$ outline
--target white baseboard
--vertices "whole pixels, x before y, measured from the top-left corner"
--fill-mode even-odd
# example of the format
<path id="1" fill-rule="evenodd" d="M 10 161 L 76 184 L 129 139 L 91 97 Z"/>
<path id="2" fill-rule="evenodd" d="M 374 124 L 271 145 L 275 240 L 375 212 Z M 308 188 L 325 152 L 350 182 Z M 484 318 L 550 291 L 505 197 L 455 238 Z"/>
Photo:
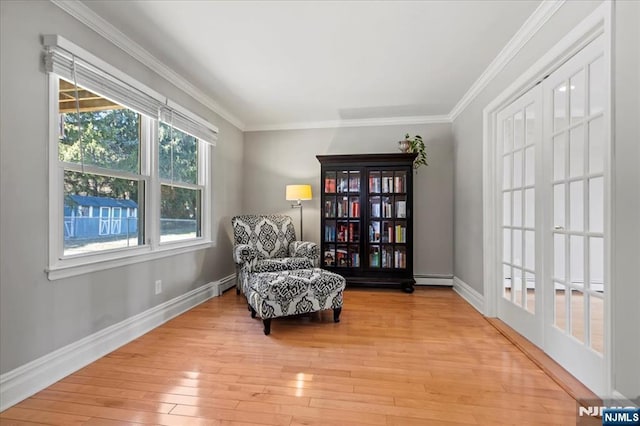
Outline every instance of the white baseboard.
<path id="1" fill-rule="evenodd" d="M 453 286 L 453 281 L 452 276 L 446 275 L 421 275 L 417 274 L 413 276 L 416 281 L 416 285 L 433 286 Z"/>
<path id="2" fill-rule="evenodd" d="M 191 291 L 111 326 L 41 357 L 6 373 L 0 375 L 0 412 L 12 406 L 85 366 L 159 326 L 171 319 L 214 297 L 218 296 L 222 293 L 221 288 L 235 281 L 235 273 L 214 282 L 208 283 Z"/>
<path id="3" fill-rule="evenodd" d="M 612 398 L 621 401 L 626 405 L 624 406 L 638 406 L 639 402 L 635 401 L 616 390 L 615 389 L 612 393 Z"/>
<path id="4" fill-rule="evenodd" d="M 453 279 L 453 290 L 457 293 L 470 304 L 479 312 L 484 315 L 484 296 L 479 293 L 459 278 L 454 276 Z"/>
<path id="5" fill-rule="evenodd" d="M 225 291 L 236 286 L 236 275 L 235 273 L 233 274 L 228 276 L 218 281 L 218 295 L 222 295 Z"/>

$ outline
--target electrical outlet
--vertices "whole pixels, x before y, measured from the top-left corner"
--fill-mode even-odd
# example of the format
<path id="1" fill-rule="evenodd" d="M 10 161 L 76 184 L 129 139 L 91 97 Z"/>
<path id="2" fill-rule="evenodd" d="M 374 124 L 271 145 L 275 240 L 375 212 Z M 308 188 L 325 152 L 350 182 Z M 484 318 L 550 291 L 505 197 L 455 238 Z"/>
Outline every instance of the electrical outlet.
<path id="1" fill-rule="evenodd" d="M 160 280 L 156 280 L 155 283 L 155 294 L 157 295 L 161 293 L 162 291 L 162 281 Z"/>

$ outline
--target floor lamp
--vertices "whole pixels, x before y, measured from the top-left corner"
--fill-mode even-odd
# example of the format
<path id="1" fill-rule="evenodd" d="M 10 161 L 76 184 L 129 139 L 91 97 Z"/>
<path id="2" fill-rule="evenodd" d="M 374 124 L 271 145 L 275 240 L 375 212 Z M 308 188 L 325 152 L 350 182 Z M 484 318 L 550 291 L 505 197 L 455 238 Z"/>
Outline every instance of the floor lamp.
<path id="1" fill-rule="evenodd" d="M 303 200 L 312 200 L 312 194 L 311 185 L 286 185 L 286 201 L 296 201 L 296 203 L 291 205 L 291 208 L 300 208 L 300 241 L 303 241 L 303 206 L 301 202 Z"/>

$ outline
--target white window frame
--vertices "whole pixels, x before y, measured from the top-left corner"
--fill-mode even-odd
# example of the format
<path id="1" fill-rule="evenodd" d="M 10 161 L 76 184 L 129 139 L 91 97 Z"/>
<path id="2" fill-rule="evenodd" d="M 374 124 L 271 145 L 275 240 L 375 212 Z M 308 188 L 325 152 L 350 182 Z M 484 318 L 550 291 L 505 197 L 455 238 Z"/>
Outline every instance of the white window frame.
<path id="1" fill-rule="evenodd" d="M 158 101 L 158 105 L 173 109 L 194 128 L 202 127 L 205 134 L 212 135 L 206 141 L 195 135 L 198 139 L 198 186 L 202 188 L 201 211 L 201 237 L 160 244 L 160 182 L 158 170 L 158 155 L 157 118 L 149 118 L 141 113 L 140 168 L 139 175 L 84 165 L 84 172 L 145 181 L 138 211 L 142 216 L 141 224 L 144 228 L 145 241 L 143 245 L 69 256 L 64 256 L 64 170 L 74 170 L 82 166 L 59 161 L 58 148 L 60 130 L 58 101 L 59 79 L 64 78 L 53 72 L 48 72 L 49 141 L 48 145 L 49 187 L 49 224 L 48 247 L 49 261 L 46 270 L 50 281 L 175 255 L 215 246 L 211 223 L 213 216 L 213 186 L 211 168 L 211 157 L 218 129 L 203 119 L 128 76 L 92 54 L 61 37 L 57 36 L 44 36 L 44 44 L 70 53 L 109 76 L 135 88 Z"/>

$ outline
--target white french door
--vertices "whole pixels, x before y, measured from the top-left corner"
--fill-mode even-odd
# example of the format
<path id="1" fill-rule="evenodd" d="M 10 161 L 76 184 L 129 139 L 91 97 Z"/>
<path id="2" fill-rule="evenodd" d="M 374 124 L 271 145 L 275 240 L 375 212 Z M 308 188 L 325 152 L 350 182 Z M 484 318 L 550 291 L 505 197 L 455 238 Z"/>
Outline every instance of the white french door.
<path id="1" fill-rule="evenodd" d="M 548 219 L 545 225 L 545 287 L 549 289 L 545 294 L 546 317 L 545 351 L 595 392 L 604 391 L 605 304 L 608 288 L 606 277 L 607 240 L 609 236 L 605 228 L 608 200 L 608 170 L 609 142 L 605 132 L 608 109 L 606 100 L 608 93 L 605 68 L 603 37 L 601 35 L 551 74 L 543 84 L 545 120 L 544 133 L 544 162 L 547 167 L 543 189 L 547 203 Z"/>
<path id="2" fill-rule="evenodd" d="M 496 199 L 501 208 L 496 218 L 498 248 L 495 264 L 499 266 L 498 317 L 541 348 L 593 391 L 601 395 L 606 393 L 604 353 L 606 340 L 605 309 L 608 296 L 608 249 L 609 161 L 610 145 L 607 134 L 609 111 L 608 103 L 609 89 L 605 64 L 603 35 L 590 43 L 558 68 L 539 84 L 497 114 L 496 161 Z"/>
<path id="3" fill-rule="evenodd" d="M 499 292 L 498 316 L 521 334 L 537 345 L 542 345 L 542 300 L 539 283 L 541 276 L 539 231 L 541 214 L 535 210 L 540 203 L 535 201 L 539 193 L 536 189 L 536 182 L 540 181 L 539 170 L 542 135 L 542 92 L 539 84 L 497 114 L 498 137 L 496 150 L 502 179 L 498 189 L 498 198 L 502 204 L 500 224 L 502 246 L 499 269 L 502 273 Z"/>

